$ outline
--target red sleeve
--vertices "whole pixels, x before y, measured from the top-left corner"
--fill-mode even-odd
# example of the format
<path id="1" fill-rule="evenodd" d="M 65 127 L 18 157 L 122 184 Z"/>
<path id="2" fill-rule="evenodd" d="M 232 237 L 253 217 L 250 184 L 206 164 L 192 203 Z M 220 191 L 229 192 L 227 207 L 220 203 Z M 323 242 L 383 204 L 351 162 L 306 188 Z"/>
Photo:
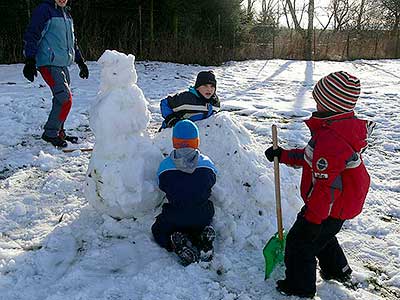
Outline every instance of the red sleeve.
<path id="1" fill-rule="evenodd" d="M 303 167 L 305 163 L 304 154 L 304 149 L 295 149 L 287 150 L 283 149 L 281 155 L 280 159 L 280 163 L 283 163 L 293 167 Z"/>

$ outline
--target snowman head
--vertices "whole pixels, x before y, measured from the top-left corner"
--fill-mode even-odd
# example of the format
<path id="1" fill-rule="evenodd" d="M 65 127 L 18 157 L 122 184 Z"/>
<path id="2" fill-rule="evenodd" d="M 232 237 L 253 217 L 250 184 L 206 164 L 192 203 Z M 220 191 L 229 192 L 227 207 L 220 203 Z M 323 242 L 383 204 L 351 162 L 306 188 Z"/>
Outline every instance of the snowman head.
<path id="1" fill-rule="evenodd" d="M 102 66 L 100 88 L 101 86 L 101 90 L 106 91 L 110 89 L 127 87 L 131 86 L 137 82 L 137 75 L 134 64 L 135 56 L 131 54 L 127 55 L 123 53 L 118 52 L 114 50 L 106 50 L 103 54 L 98 61 Z"/>

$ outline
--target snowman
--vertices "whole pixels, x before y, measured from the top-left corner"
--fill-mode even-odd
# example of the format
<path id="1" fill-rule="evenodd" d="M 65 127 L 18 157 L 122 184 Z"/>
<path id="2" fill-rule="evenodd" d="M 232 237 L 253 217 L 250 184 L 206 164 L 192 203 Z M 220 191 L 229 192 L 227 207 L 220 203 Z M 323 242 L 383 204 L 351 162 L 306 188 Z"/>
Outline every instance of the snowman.
<path id="1" fill-rule="evenodd" d="M 157 184 L 156 172 L 159 164 L 163 158 L 161 151 L 147 133 L 147 127 L 149 123 L 150 114 L 147 108 L 147 102 L 142 91 L 137 85 L 137 75 L 134 64 L 135 57 L 114 51 L 106 50 L 98 62 L 102 67 L 99 92 L 96 100 L 89 113 L 89 120 L 90 126 L 94 133 L 96 141 L 87 171 L 85 194 L 90 204 L 98 211 L 118 219 L 125 218 L 138 217 L 156 206 L 161 197 Z"/>

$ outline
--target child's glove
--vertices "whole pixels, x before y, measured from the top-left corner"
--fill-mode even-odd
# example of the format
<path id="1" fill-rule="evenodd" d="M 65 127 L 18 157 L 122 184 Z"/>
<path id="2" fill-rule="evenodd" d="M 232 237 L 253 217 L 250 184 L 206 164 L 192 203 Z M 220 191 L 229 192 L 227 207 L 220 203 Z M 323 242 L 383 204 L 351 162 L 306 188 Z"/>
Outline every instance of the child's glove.
<path id="1" fill-rule="evenodd" d="M 278 158 L 278 161 L 280 161 L 281 154 L 282 152 L 282 148 L 280 146 L 279 148 L 274 150 L 272 146 L 265 151 L 265 155 L 267 159 L 271 162 L 273 162 L 275 156 L 276 157 Z"/>
<path id="2" fill-rule="evenodd" d="M 83 60 L 79 60 L 81 61 L 77 62 L 78 64 L 79 70 L 80 68 L 79 76 L 83 79 L 87 79 L 89 76 L 89 71 L 87 66 L 84 62 Z"/>
<path id="3" fill-rule="evenodd" d="M 32 82 L 34 81 L 34 77 L 38 76 L 37 75 L 36 62 L 34 58 L 27 58 L 25 62 L 25 65 L 23 69 L 23 74 L 25 78 Z"/>

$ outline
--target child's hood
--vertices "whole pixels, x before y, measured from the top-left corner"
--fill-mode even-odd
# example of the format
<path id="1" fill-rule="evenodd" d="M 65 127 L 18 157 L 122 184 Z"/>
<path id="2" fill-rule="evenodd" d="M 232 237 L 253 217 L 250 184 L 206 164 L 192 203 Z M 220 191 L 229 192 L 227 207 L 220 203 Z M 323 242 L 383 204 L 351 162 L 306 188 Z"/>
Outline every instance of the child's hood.
<path id="1" fill-rule="evenodd" d="M 189 174 L 193 173 L 197 166 L 197 165 L 199 158 L 199 152 L 197 149 L 187 148 L 178 148 L 180 149 L 176 149 L 171 152 L 170 157 L 174 163 L 176 168 L 179 170 Z"/>
<path id="2" fill-rule="evenodd" d="M 313 135 L 320 129 L 325 128 L 332 130 L 339 136 L 345 140 L 355 151 L 359 152 L 367 146 L 368 128 L 368 121 L 359 119 L 355 116 L 353 111 L 345 113 L 336 114 L 325 117 L 318 114 L 314 114 L 306 123 L 310 130 Z"/>

